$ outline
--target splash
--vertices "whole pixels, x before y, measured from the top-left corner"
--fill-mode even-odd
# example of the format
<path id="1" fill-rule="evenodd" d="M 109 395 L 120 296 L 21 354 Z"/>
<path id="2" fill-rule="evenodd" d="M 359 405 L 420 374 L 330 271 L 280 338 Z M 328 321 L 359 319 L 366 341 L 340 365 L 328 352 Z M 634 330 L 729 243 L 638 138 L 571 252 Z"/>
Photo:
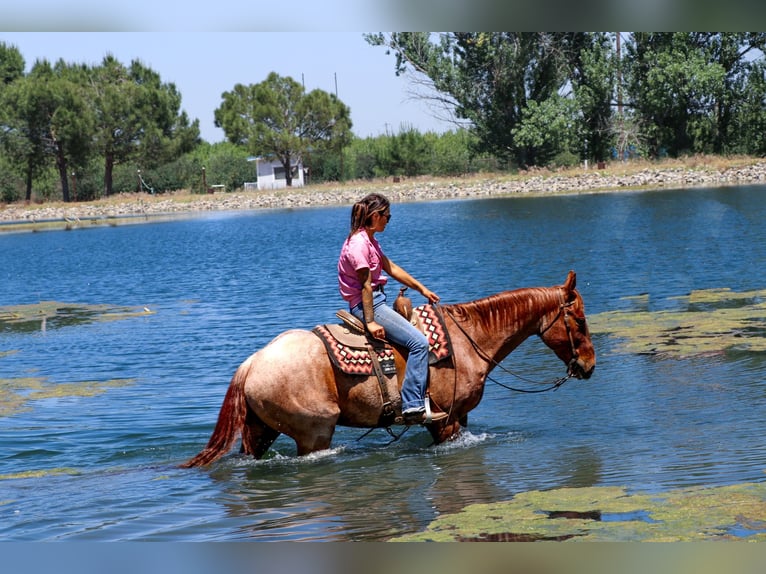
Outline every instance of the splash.
<path id="1" fill-rule="evenodd" d="M 471 448 L 494 438 L 497 435 L 486 433 L 473 434 L 467 429 L 463 429 L 455 439 L 440 444 L 433 447 L 428 448 L 438 453 L 446 453 Z"/>
<path id="2" fill-rule="evenodd" d="M 687 296 L 669 298 L 662 302 L 660 310 L 651 311 L 649 295 L 621 299 L 627 308 L 605 312 L 587 317 L 592 334 L 606 333 L 619 341 L 613 352 L 659 356 L 665 358 L 684 358 L 693 356 L 722 354 L 735 351 L 766 352 L 766 290 L 736 292 L 725 288 L 693 291 Z"/>

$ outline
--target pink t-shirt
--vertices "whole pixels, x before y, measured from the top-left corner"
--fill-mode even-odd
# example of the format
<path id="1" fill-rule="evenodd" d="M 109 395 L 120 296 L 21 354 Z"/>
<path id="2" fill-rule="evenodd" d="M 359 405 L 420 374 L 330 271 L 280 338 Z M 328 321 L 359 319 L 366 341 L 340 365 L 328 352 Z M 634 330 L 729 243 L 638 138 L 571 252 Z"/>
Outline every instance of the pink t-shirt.
<path id="1" fill-rule="evenodd" d="M 358 305 L 362 299 L 361 293 L 362 285 L 357 278 L 357 270 L 364 268 L 370 268 L 372 286 L 385 285 L 388 279 L 382 273 L 383 253 L 378 242 L 374 237 L 370 238 L 366 230 L 362 229 L 344 241 L 338 262 L 338 279 L 341 296 L 348 302 L 350 307 Z"/>

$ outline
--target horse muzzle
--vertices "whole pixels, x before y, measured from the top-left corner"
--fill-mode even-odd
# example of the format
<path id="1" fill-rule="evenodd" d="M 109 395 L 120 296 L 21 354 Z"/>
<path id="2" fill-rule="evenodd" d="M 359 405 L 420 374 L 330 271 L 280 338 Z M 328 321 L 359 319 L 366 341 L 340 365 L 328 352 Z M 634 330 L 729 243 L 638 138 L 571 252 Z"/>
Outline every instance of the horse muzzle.
<path id="1" fill-rule="evenodd" d="M 595 361 L 586 361 L 579 357 L 574 357 L 569 363 L 567 372 L 568 376 L 580 379 L 589 379 L 592 375 L 595 369 Z"/>

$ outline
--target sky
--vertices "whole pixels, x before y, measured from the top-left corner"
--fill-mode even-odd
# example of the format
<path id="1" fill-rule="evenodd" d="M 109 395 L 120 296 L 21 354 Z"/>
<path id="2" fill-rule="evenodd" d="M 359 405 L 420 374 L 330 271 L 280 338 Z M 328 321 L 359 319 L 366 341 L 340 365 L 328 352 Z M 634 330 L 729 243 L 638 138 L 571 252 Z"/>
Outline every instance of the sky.
<path id="1" fill-rule="evenodd" d="M 386 54 L 385 48 L 371 46 L 364 40 L 362 32 L 25 32 L 0 32 L 0 41 L 18 48 L 26 62 L 27 72 L 38 58 L 54 62 L 60 58 L 69 63 L 99 64 L 105 55 L 111 54 L 126 65 L 137 58 L 160 75 L 162 82 L 174 82 L 182 97 L 181 106 L 192 119 L 199 119 L 202 140 L 214 143 L 225 140 L 224 131 L 214 126 L 214 110 L 222 104 L 222 93 L 232 90 L 237 83 L 248 85 L 263 82 L 271 71 L 303 83 L 307 92 L 316 88 L 332 93 L 336 94 L 351 110 L 352 130 L 359 138 L 399 132 L 404 127 L 412 127 L 422 132 L 431 131 L 442 132 L 454 128 L 454 124 L 437 118 L 433 110 L 421 100 L 412 97 L 413 86 L 409 80 L 394 74 L 395 56 Z"/>

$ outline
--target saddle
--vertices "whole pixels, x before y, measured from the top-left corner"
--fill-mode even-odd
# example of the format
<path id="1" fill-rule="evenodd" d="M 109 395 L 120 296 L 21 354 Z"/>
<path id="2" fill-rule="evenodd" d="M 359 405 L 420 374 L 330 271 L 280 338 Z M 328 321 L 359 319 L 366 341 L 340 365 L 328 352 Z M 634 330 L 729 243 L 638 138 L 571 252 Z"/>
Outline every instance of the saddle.
<path id="1" fill-rule="evenodd" d="M 360 320 L 347 311 L 341 309 L 335 314 L 342 323 L 317 325 L 312 331 L 322 340 L 333 364 L 345 374 L 370 376 L 375 372 L 373 359 L 377 360 L 384 374 L 395 375 L 394 350 L 391 344 L 369 336 Z M 429 343 L 429 364 L 433 365 L 451 356 L 452 352 L 447 332 L 441 315 L 432 305 L 422 305 L 413 310 L 410 322 L 422 331 Z"/>
<path id="2" fill-rule="evenodd" d="M 379 382 L 384 404 L 381 425 L 386 427 L 394 421 L 395 413 L 390 399 L 389 386 L 398 390 L 394 348 L 391 344 L 372 337 L 366 332 L 364 324 L 349 312 L 344 310 L 340 310 L 335 314 L 342 323 L 317 325 L 312 331 L 323 343 L 334 366 L 343 373 L 367 377 L 375 374 Z M 452 353 L 448 335 L 441 314 L 432 305 L 423 305 L 412 310 L 410 322 L 421 330 L 429 341 L 429 364 L 432 365 L 449 357 Z"/>

